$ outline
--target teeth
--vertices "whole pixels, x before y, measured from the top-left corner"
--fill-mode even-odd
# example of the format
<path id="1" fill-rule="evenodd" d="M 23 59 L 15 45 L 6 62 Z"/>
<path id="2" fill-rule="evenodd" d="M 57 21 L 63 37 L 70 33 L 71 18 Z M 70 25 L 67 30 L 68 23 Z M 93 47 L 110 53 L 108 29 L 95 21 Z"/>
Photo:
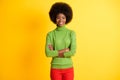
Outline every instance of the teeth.
<path id="1" fill-rule="evenodd" d="M 63 23 L 58 23 L 61 24 Z"/>
<path id="2" fill-rule="evenodd" d="M 62 24 L 62 22 L 59 23 Z"/>

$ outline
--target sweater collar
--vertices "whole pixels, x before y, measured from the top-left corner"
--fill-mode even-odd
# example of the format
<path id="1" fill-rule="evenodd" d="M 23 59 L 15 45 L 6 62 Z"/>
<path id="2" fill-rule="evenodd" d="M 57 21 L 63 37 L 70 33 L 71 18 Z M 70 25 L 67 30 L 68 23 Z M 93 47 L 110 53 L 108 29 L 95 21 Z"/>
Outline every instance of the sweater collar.
<path id="1" fill-rule="evenodd" d="M 66 30 L 66 26 L 65 25 L 63 26 L 57 26 L 56 30 L 63 31 L 61 30 Z"/>

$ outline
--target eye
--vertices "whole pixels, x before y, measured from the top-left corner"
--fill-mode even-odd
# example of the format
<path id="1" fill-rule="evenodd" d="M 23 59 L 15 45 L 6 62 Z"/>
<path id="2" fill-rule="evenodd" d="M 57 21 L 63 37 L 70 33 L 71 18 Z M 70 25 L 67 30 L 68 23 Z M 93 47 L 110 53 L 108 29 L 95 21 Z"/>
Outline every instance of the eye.
<path id="1" fill-rule="evenodd" d="M 55 18 L 58 19 L 60 19 L 60 17 Z"/>
<path id="2" fill-rule="evenodd" d="M 62 17 L 62 19 L 65 19 L 65 17 Z"/>

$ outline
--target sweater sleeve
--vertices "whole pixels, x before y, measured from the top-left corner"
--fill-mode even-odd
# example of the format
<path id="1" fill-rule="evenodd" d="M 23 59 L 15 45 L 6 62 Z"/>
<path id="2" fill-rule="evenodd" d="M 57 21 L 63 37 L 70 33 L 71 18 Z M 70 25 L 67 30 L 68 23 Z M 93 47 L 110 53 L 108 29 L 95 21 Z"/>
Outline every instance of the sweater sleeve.
<path id="1" fill-rule="evenodd" d="M 53 50 L 51 51 L 48 47 L 48 45 L 52 44 L 53 45 L 52 39 L 52 35 L 51 37 L 49 32 L 46 37 L 46 42 L 45 49 L 45 53 L 47 57 L 53 57 L 58 56 L 58 51 L 57 50 Z"/>
<path id="2" fill-rule="evenodd" d="M 64 55 L 64 57 L 68 57 L 73 56 L 76 52 L 76 35 L 74 31 L 72 31 L 71 34 L 71 40 L 70 51 L 69 52 L 65 52 Z"/>

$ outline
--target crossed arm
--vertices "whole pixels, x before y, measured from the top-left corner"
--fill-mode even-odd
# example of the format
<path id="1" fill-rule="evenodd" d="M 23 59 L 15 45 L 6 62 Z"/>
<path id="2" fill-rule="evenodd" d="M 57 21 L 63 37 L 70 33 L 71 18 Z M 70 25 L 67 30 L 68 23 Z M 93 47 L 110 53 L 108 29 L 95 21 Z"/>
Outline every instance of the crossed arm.
<path id="1" fill-rule="evenodd" d="M 68 57 L 73 56 L 76 52 L 76 37 L 75 32 L 71 32 L 71 43 L 69 48 L 61 49 L 63 50 L 54 50 L 52 44 L 52 39 L 51 35 L 48 34 L 46 38 L 46 43 L 45 52 L 47 57 L 57 57 L 55 56 L 62 57 Z"/>
<path id="2" fill-rule="evenodd" d="M 64 53 L 69 51 L 69 48 L 64 48 L 66 49 L 58 50 L 58 57 L 64 57 Z M 52 51 L 53 50 L 53 46 L 52 45 L 48 45 L 48 48 Z"/>

